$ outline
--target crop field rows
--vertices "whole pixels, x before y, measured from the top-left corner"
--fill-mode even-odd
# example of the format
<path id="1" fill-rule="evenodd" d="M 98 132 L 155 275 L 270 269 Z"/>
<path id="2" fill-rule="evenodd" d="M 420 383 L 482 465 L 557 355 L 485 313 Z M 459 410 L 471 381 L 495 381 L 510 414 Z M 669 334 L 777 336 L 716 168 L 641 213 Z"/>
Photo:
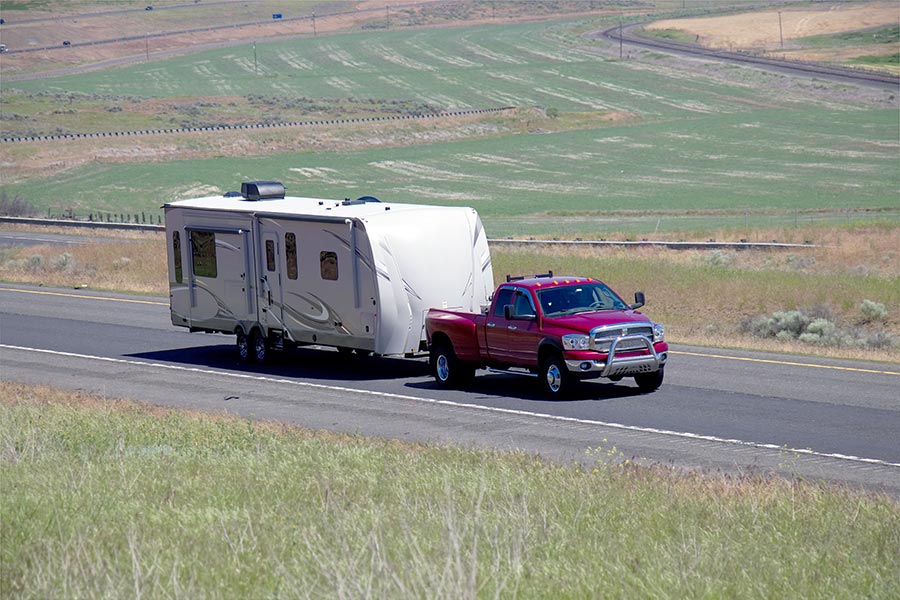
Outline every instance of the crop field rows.
<path id="1" fill-rule="evenodd" d="M 243 178 L 284 180 L 293 195 L 330 197 L 373 194 L 385 200 L 475 205 L 489 226 L 496 217 L 496 235 L 591 234 L 590 222 L 574 232 L 565 227 L 540 230 L 541 214 L 555 209 L 587 214 L 608 211 L 801 211 L 819 209 L 895 208 L 900 181 L 896 162 L 900 147 L 895 98 L 885 91 L 851 90 L 846 86 L 697 61 L 689 65 L 643 51 L 623 61 L 612 56 L 609 43 L 582 39 L 573 31 L 603 27 L 603 18 L 589 22 L 533 23 L 434 30 L 363 33 L 246 45 L 117 70 L 15 84 L 16 93 L 65 90 L 108 97 L 173 98 L 293 97 L 418 102 L 448 110 L 516 105 L 567 114 L 605 114 L 616 117 L 588 128 L 549 132 L 536 125 L 514 136 L 505 123 L 488 121 L 472 127 L 472 139 L 443 141 L 438 126 L 423 124 L 419 141 L 402 147 L 248 156 L 239 152 L 206 160 L 182 160 L 151 163 L 101 160 L 42 179 L 40 186 L 17 180 L 14 167 L 0 166 L 9 195 L 22 195 L 42 209 L 65 206 L 78 212 L 153 209 L 198 187 L 228 191 Z M 520 231 L 500 225 L 524 214 L 537 226 Z M 266 141 L 242 136 L 240 143 L 264 146 Z"/>
<path id="2" fill-rule="evenodd" d="M 544 36 L 546 25 L 505 26 L 501 31 L 489 27 L 412 33 L 354 34 L 325 40 L 305 39 L 256 45 L 255 55 L 251 45 L 121 70 L 67 77 L 48 82 L 18 82 L 14 87 L 25 90 L 52 89 L 116 96 L 231 96 L 258 93 L 287 94 L 327 98 L 349 94 L 365 98 L 403 98 L 438 104 L 445 109 L 482 107 L 515 98 L 517 105 L 554 106 L 564 111 L 590 110 L 617 110 L 647 117 L 740 110 L 740 104 L 790 105 L 790 97 L 775 102 L 747 86 L 735 85 L 722 89 L 721 83 L 692 79 L 687 82 L 679 71 L 659 65 L 640 67 L 608 61 L 569 40 L 569 48 L 559 48 L 560 38 Z M 647 75 L 654 76 L 652 91 L 647 89 Z"/>

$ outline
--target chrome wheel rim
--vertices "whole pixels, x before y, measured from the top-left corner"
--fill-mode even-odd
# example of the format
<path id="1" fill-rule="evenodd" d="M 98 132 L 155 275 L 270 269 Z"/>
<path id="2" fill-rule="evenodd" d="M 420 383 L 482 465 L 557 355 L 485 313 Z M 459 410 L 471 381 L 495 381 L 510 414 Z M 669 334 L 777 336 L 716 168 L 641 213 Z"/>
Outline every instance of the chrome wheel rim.
<path id="1" fill-rule="evenodd" d="M 246 359 L 249 355 L 249 345 L 248 341 L 245 336 L 239 336 L 237 344 L 238 350 L 239 355 L 241 359 Z"/>
<path id="2" fill-rule="evenodd" d="M 547 368 L 546 376 L 548 388 L 554 393 L 559 391 L 561 384 L 561 374 L 559 368 L 556 364 L 552 364 Z"/>
<path id="3" fill-rule="evenodd" d="M 442 381 L 447 381 L 449 374 L 449 361 L 445 355 L 442 354 L 437 357 L 436 364 L 436 371 L 438 378 Z"/>

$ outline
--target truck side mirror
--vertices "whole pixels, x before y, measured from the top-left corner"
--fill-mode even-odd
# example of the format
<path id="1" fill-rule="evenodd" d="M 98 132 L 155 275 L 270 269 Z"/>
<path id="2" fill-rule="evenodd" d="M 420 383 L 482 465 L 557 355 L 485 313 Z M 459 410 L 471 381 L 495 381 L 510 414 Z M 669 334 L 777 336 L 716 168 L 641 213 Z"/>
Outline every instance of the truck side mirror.
<path id="1" fill-rule="evenodd" d="M 536 320 L 536 315 L 530 313 L 522 314 L 516 313 L 514 305 L 508 304 L 510 305 L 504 305 L 504 316 L 506 320 L 525 320 L 532 321 Z"/>
<path id="2" fill-rule="evenodd" d="M 635 310 L 645 305 L 645 295 L 643 291 L 639 291 L 635 293 L 635 303 L 630 305 L 631 310 Z"/>

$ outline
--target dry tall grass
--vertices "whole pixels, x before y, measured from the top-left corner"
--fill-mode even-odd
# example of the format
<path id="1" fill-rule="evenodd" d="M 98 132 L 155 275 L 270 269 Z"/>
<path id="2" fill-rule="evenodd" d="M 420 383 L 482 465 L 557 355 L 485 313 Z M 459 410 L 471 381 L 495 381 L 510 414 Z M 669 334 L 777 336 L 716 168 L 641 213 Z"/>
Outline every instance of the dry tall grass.
<path id="1" fill-rule="evenodd" d="M 496 247 L 492 250 L 496 280 L 510 274 L 545 272 L 549 268 L 558 273 L 581 274 L 601 278 L 627 297 L 640 288 L 648 294 L 647 314 L 666 324 L 670 341 L 703 345 L 729 346 L 875 360 L 900 361 L 900 347 L 865 349 L 846 347 L 824 347 L 794 342 L 757 339 L 742 331 L 741 324 L 755 317 L 778 311 L 800 309 L 827 314 L 844 327 L 880 328 L 900 340 L 900 227 L 872 225 L 849 227 L 813 227 L 756 232 L 757 240 L 774 239 L 818 244 L 815 248 L 762 251 L 685 251 L 651 248 L 559 249 L 551 246 L 522 249 Z M 0 249 L 0 280 L 64 287 L 80 287 L 164 296 L 168 294 L 166 255 L 163 236 L 157 233 L 103 234 L 83 244 L 67 246 L 49 245 Z M 887 315 L 881 323 L 866 323 L 858 308 L 865 299 L 885 305 Z M 703 232 L 711 237 L 723 241 L 735 236 L 728 232 Z"/>

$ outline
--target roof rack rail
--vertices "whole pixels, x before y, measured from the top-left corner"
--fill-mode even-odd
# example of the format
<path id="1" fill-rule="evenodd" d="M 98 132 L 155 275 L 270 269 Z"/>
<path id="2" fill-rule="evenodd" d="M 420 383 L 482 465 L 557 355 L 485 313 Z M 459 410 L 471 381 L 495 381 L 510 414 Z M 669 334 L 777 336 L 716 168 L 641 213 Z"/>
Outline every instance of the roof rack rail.
<path id="1" fill-rule="evenodd" d="M 515 281 L 524 280 L 527 276 L 514 276 L 507 274 L 506 279 L 507 282 L 511 282 Z M 553 274 L 552 270 L 548 270 L 547 274 L 537 274 L 532 277 L 536 279 L 541 278 L 552 278 Z"/>

